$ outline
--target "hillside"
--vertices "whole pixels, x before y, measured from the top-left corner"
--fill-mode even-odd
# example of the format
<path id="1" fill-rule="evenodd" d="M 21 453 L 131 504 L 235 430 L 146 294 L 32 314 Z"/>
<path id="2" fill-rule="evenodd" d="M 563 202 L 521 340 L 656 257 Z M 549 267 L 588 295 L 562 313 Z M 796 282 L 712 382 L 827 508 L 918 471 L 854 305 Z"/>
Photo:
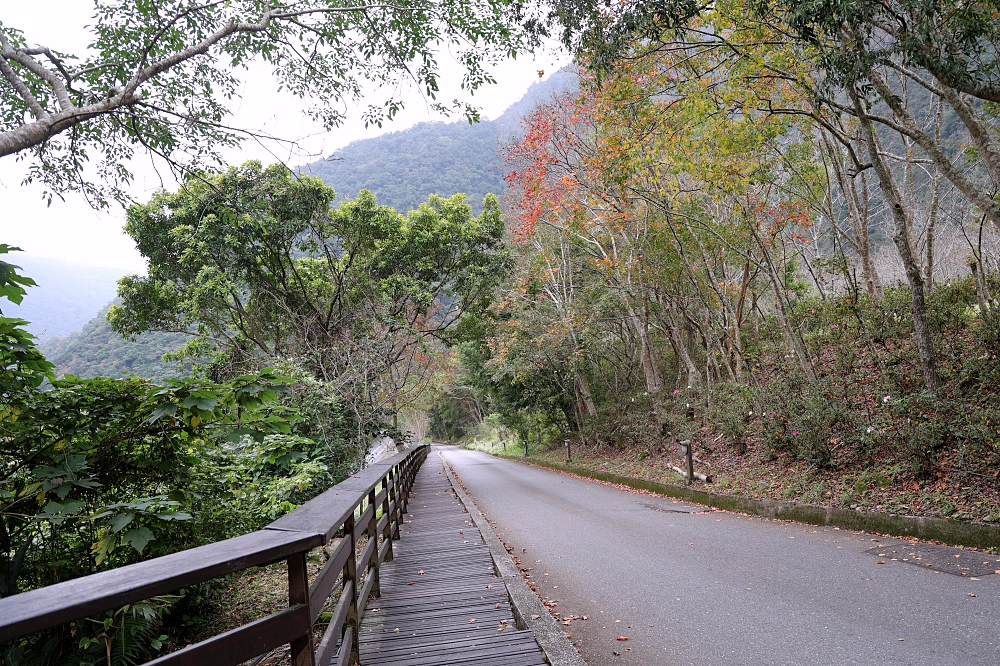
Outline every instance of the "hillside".
<path id="1" fill-rule="evenodd" d="M 476 214 L 480 212 L 483 199 L 487 193 L 500 194 L 504 187 L 499 160 L 496 155 L 499 148 L 499 135 L 495 123 L 485 122 L 472 125 L 464 122 L 447 123 L 425 122 L 405 130 L 350 144 L 324 161 L 316 162 L 302 168 L 302 172 L 317 176 L 335 188 L 339 199 L 355 196 L 360 189 L 370 189 L 381 203 L 403 211 L 415 208 L 432 193 L 448 196 L 457 192 L 465 192 Z"/>
<path id="2" fill-rule="evenodd" d="M 38 286 L 28 290 L 28 295 L 20 306 L 4 304 L 4 315 L 29 320 L 28 330 L 41 340 L 62 336 L 78 331 L 116 296 L 117 282 L 127 271 L 123 269 L 77 265 L 54 259 L 33 256 L 22 253 L 13 253 L 8 260 L 22 268 L 21 273 L 34 279 Z"/>
<path id="3" fill-rule="evenodd" d="M 466 194 L 475 214 L 480 212 L 484 196 L 488 193 L 499 195 L 504 191 L 503 161 L 498 152 L 507 139 L 519 132 L 521 119 L 538 104 L 549 100 L 557 93 L 574 85 L 576 77 L 572 71 L 564 69 L 532 85 L 521 99 L 512 105 L 498 118 L 471 125 L 466 122 L 423 122 L 408 129 L 354 142 L 335 152 L 326 159 L 299 167 L 301 172 L 317 176 L 336 190 L 340 199 L 352 197 L 363 188 L 370 189 L 381 203 L 405 211 L 415 208 L 431 194 L 449 196 L 460 192 Z"/>
<path id="4" fill-rule="evenodd" d="M 177 363 L 163 361 L 161 357 L 164 353 L 177 350 L 187 341 L 187 335 L 172 333 L 149 333 L 138 336 L 135 340 L 127 340 L 112 330 L 105 320 L 106 306 L 78 332 L 67 336 L 47 339 L 39 347 L 49 360 L 56 364 L 58 375 L 71 374 L 87 378 L 97 376 L 117 377 L 125 373 L 133 373 L 147 379 L 158 379 L 183 375 L 190 369 L 179 368 Z"/>

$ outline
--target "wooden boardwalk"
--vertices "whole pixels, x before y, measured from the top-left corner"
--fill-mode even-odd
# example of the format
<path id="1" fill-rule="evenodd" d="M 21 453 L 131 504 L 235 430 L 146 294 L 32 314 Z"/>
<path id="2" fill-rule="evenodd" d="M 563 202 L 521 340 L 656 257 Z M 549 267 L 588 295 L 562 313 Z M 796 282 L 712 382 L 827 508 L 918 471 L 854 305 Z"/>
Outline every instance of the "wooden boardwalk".
<path id="1" fill-rule="evenodd" d="M 438 456 L 432 453 L 417 474 L 398 541 L 394 542 L 394 559 L 380 567 L 381 598 L 371 602 L 363 617 L 359 633 L 360 664 L 364 666 L 403 665 L 407 666 L 463 664 L 488 664 L 494 666 L 543 666 L 545 661 L 531 631 L 517 631 L 503 580 L 495 577 L 489 549 L 454 493 Z"/>

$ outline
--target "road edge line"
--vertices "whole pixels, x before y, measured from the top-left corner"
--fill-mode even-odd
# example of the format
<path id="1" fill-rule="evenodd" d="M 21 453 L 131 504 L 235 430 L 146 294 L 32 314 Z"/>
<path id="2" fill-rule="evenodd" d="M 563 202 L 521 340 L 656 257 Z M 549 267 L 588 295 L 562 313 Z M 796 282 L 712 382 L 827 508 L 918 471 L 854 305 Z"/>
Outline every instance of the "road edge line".
<path id="1" fill-rule="evenodd" d="M 512 558 L 485 517 L 462 486 L 460 479 L 441 451 L 437 451 L 448 474 L 449 482 L 488 546 L 496 573 L 503 579 L 519 627 L 531 630 L 544 655 L 547 662 L 553 666 L 587 666 L 585 662 L 538 596 L 526 584 Z"/>

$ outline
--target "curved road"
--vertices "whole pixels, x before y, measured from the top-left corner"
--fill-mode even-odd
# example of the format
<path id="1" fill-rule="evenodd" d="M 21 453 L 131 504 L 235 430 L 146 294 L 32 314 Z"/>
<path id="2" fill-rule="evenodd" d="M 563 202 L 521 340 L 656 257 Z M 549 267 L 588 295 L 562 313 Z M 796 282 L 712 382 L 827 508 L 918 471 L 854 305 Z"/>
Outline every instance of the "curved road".
<path id="1" fill-rule="evenodd" d="M 984 575 L 977 581 L 863 553 L 875 545 L 900 542 L 831 528 L 774 521 L 708 509 L 658 496 L 635 493 L 455 447 L 436 447 L 450 464 L 499 535 L 529 571 L 544 599 L 556 600 L 562 616 L 588 616 L 565 628 L 588 664 L 686 665 L 875 664 L 891 666 L 952 664 L 965 666 L 1000 664 L 1000 575 Z"/>

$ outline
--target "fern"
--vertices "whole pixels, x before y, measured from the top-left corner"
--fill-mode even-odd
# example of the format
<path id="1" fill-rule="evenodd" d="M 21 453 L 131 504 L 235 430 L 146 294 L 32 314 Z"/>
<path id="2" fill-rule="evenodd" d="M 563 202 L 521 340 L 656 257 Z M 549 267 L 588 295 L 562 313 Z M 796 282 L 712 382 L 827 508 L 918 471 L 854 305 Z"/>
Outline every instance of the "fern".
<path id="1" fill-rule="evenodd" d="M 181 597 L 177 595 L 164 595 L 122 607 L 102 619 L 89 619 L 97 630 L 93 635 L 82 637 L 80 641 L 81 663 L 96 666 L 135 666 L 150 660 L 161 649 L 168 636 L 159 634 L 163 623 L 163 616 Z"/>

